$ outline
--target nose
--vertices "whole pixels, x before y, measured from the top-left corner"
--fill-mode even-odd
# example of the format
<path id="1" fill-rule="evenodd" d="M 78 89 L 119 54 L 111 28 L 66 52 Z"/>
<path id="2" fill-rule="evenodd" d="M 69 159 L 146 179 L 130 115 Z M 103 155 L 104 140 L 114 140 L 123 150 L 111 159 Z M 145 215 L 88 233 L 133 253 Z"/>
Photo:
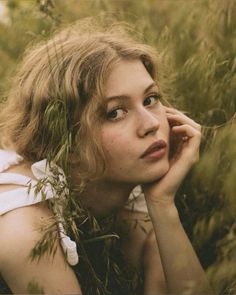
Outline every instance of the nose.
<path id="1" fill-rule="evenodd" d="M 146 137 L 148 135 L 154 135 L 159 128 L 160 126 L 158 115 L 145 108 L 141 108 L 143 109 L 139 111 L 139 114 L 137 118 L 137 135 L 142 138 Z"/>

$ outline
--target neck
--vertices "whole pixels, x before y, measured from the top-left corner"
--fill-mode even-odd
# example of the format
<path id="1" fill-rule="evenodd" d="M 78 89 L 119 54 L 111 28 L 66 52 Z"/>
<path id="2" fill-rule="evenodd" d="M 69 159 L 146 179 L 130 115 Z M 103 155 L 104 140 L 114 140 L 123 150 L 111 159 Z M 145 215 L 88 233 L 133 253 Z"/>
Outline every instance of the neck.
<path id="1" fill-rule="evenodd" d="M 88 184 L 85 189 L 80 195 L 80 200 L 83 206 L 89 210 L 93 215 L 100 217 L 108 215 L 116 212 L 124 206 L 131 192 L 135 185 L 120 183 L 115 183 L 110 181 L 102 180 L 94 181 Z"/>

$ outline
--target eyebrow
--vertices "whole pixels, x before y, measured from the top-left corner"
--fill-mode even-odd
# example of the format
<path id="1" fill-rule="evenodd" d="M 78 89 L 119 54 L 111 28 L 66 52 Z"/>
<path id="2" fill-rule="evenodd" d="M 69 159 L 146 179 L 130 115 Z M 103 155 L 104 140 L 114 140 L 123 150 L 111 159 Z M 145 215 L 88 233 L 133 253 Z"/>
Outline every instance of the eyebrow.
<path id="1" fill-rule="evenodd" d="M 130 98 L 130 96 L 124 95 L 116 95 L 118 96 L 114 95 L 116 96 L 112 96 L 105 98 L 107 101 L 107 102 L 113 100 L 125 99 Z M 143 94 L 144 95 L 148 93 L 146 92 L 149 92 L 153 87 L 157 87 L 157 84 L 154 82 L 151 83 L 151 84 L 144 89 Z"/>

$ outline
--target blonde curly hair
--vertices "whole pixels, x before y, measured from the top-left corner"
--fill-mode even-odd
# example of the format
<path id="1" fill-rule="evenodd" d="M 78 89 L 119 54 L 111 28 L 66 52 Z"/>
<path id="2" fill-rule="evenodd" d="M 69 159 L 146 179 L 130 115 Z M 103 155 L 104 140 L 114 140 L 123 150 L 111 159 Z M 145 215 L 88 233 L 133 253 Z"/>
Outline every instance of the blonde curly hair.
<path id="1" fill-rule="evenodd" d="M 68 163 L 81 167 L 80 177 L 90 178 L 101 174 L 105 168 L 105 160 L 99 137 L 99 129 L 106 106 L 104 100 L 104 86 L 107 78 L 113 67 L 121 60 L 140 60 L 154 80 L 156 80 L 156 64 L 157 56 L 154 49 L 134 38 L 134 31 L 126 24 L 114 23 L 108 27 L 90 19 L 84 21 L 80 21 L 58 32 L 48 40 L 35 45 L 28 49 L 17 69 L 7 100 L 0 113 L 0 129 L 1 147 L 13 149 L 27 160 L 32 162 L 47 158 L 52 159 L 62 165 Z"/>

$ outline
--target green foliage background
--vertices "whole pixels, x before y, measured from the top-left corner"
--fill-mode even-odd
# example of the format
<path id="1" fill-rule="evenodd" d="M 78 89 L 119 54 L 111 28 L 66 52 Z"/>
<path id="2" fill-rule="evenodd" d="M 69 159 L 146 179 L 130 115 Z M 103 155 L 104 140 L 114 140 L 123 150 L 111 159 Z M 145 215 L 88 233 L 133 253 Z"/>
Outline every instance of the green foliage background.
<path id="1" fill-rule="evenodd" d="M 143 33 L 145 42 L 154 46 L 159 50 L 163 63 L 160 69 L 160 77 L 163 93 L 170 102 L 177 107 L 189 113 L 191 117 L 203 125 L 203 140 L 201 150 L 201 159 L 188 176 L 178 193 L 177 202 L 185 228 L 216 291 L 220 294 L 236 294 L 236 128 L 234 119 L 236 110 L 236 0 L 138 0 L 37 0 L 1 0 L 8 10 L 5 20 L 0 19 L 0 101 L 5 99 L 5 94 L 11 82 L 10 78 L 26 46 L 49 36 L 53 30 L 84 17 L 108 14 L 118 20 L 129 22 L 135 26 L 139 32 Z"/>

